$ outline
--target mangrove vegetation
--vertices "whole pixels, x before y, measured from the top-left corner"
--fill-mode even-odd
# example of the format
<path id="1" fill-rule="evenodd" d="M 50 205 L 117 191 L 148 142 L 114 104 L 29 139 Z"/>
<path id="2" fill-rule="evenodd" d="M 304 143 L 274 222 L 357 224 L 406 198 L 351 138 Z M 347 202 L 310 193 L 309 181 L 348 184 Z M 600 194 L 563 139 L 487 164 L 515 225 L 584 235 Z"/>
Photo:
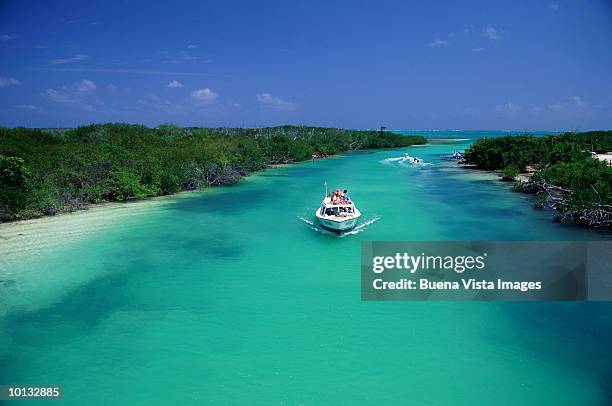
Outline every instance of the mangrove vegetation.
<path id="1" fill-rule="evenodd" d="M 465 151 L 463 163 L 480 169 L 500 171 L 504 179 L 515 179 L 519 173 L 530 169 L 533 173 L 528 181 L 518 183 L 514 189 L 538 194 L 537 206 L 559 210 L 558 220 L 576 223 L 594 228 L 612 229 L 612 168 L 609 163 L 598 159 L 593 154 L 603 154 L 612 151 L 612 131 L 596 131 L 582 133 L 570 133 L 537 137 L 527 135 L 480 139 Z"/>
<path id="2" fill-rule="evenodd" d="M 122 201 L 162 195 L 212 186 L 233 184 L 243 176 L 274 164 L 287 163 L 328 156 L 347 151 L 376 148 L 394 148 L 426 143 L 426 139 L 420 136 L 406 136 L 380 131 L 362 131 L 300 126 L 286 126 L 253 129 L 237 128 L 182 128 L 171 125 L 163 125 L 156 128 L 125 124 L 100 124 L 62 130 L 46 130 L 22 128 L 0 128 L 0 221 L 24 219 L 82 208 L 89 204 L 107 201 Z"/>

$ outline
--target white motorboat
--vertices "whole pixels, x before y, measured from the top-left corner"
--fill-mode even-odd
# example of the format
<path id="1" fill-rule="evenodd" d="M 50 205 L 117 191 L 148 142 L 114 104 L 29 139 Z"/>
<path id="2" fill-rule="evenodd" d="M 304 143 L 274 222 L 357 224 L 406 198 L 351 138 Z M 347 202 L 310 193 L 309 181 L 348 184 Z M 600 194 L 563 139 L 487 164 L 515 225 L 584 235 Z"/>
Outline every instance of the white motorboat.
<path id="1" fill-rule="evenodd" d="M 333 204 L 330 197 L 325 197 L 320 208 L 314 213 L 322 227 L 337 232 L 347 231 L 353 229 L 356 225 L 361 214 L 352 201 L 340 204 Z"/>
<path id="2" fill-rule="evenodd" d="M 424 164 L 423 160 L 417 157 L 412 157 L 407 154 L 404 154 L 403 161 L 405 161 L 411 164 L 415 165 Z"/>

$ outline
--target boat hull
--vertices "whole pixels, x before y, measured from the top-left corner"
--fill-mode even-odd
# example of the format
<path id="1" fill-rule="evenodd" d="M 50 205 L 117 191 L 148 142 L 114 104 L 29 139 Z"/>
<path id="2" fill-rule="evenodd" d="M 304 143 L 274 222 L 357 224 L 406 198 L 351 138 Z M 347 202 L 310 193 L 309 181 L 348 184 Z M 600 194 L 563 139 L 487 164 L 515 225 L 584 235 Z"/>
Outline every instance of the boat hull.
<path id="1" fill-rule="evenodd" d="M 326 229 L 339 232 L 343 231 L 347 231 L 352 229 L 356 226 L 358 221 L 358 217 L 349 219 L 343 221 L 339 221 L 329 220 L 322 218 L 318 217 L 319 224 Z"/>

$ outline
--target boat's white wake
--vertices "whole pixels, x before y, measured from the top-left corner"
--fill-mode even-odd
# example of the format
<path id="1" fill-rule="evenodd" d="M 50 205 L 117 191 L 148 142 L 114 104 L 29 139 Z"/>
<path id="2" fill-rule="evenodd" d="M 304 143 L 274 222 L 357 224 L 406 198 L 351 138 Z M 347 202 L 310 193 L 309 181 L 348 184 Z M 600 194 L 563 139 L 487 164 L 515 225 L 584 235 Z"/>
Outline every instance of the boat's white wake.
<path id="1" fill-rule="evenodd" d="M 400 158 L 387 158 L 380 161 L 379 162 L 383 164 L 393 166 L 393 164 L 404 159 L 403 157 L 398 157 Z"/>
<path id="2" fill-rule="evenodd" d="M 309 225 L 314 226 L 314 222 L 305 218 L 301 216 L 298 216 L 298 218 L 304 222 Z"/>
<path id="3" fill-rule="evenodd" d="M 322 234 L 330 235 L 342 238 L 348 235 L 352 235 L 360 233 L 365 231 L 367 227 L 380 219 L 379 215 L 375 217 L 359 224 L 350 231 L 342 232 L 338 233 L 330 231 L 322 227 L 317 227 L 317 224 L 311 220 L 298 215 L 298 218 L 309 226 L 313 230 Z"/>
<path id="4" fill-rule="evenodd" d="M 365 231 L 368 226 L 374 223 L 380 219 L 380 218 L 381 217 L 378 216 L 359 224 L 351 230 L 340 234 L 339 237 L 344 237 L 344 236 L 357 234 Z"/>
<path id="5" fill-rule="evenodd" d="M 421 162 L 416 162 L 410 161 L 406 159 L 402 159 L 402 160 L 398 162 L 398 164 L 404 167 L 415 168 L 427 166 L 431 165 L 433 164 L 425 162 L 419 161 Z"/>
<path id="6" fill-rule="evenodd" d="M 422 159 L 408 156 L 406 157 L 399 157 L 387 158 L 378 162 L 390 166 L 400 165 L 399 166 L 410 168 L 416 168 L 428 166 L 432 165 L 431 163 L 423 162 Z"/>
<path id="7" fill-rule="evenodd" d="M 301 216 L 298 216 L 299 219 L 305 223 L 313 230 L 322 234 L 334 235 L 338 235 L 321 227 L 317 227 L 315 223 L 311 220 L 309 220 Z"/>

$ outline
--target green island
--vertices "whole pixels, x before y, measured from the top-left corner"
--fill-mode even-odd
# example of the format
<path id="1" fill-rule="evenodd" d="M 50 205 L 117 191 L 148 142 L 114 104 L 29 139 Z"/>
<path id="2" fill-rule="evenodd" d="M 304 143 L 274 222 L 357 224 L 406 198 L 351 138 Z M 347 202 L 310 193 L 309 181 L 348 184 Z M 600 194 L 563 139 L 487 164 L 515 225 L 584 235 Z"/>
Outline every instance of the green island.
<path id="1" fill-rule="evenodd" d="M 606 155 L 612 150 L 612 131 L 593 131 L 581 133 L 569 133 L 536 137 L 529 135 L 479 139 L 465 151 L 463 164 L 485 170 L 501 171 L 502 179 L 514 181 L 521 177 L 515 184 L 514 190 L 538 195 L 536 206 L 554 209 L 561 213 L 554 219 L 594 228 L 612 229 L 612 168 L 609 161 L 598 159 L 598 154 Z"/>
<path id="2" fill-rule="evenodd" d="M 423 136 L 405 136 L 384 131 L 364 131 L 302 126 L 285 126 L 253 129 L 239 128 L 182 128 L 171 125 L 162 125 L 155 128 L 126 124 L 99 124 L 64 130 L 47 130 L 23 128 L 0 128 L 0 221 L 20 220 L 85 208 L 90 204 L 108 201 L 120 201 L 172 194 L 182 191 L 235 183 L 242 177 L 271 165 L 302 161 L 354 150 L 405 147 L 428 142 Z"/>

